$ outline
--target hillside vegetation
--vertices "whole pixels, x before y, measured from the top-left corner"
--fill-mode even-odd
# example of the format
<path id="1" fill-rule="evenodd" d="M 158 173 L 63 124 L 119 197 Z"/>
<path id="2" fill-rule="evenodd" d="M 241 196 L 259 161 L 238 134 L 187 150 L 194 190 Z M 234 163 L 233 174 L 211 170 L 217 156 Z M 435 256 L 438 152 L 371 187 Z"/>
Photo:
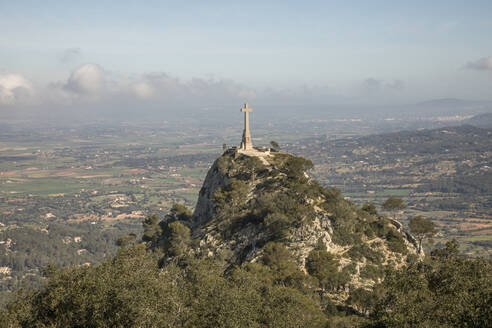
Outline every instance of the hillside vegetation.
<path id="1" fill-rule="evenodd" d="M 328 261 L 340 276 L 328 283 L 321 278 L 320 288 L 331 292 L 348 289 L 353 285 L 372 285 L 382 277 L 385 266 L 398 267 L 419 258 L 413 239 L 399 229 L 388 219 L 360 209 L 351 202 L 344 199 L 338 189 L 325 189 L 305 173 L 314 167 L 310 160 L 282 153 L 276 153 L 262 158 L 239 155 L 232 151 L 220 157 L 211 168 L 204 182 L 193 217 L 188 224 L 192 227 L 192 236 L 198 245 L 191 251 L 204 256 L 220 256 L 231 265 L 240 265 L 246 262 L 258 262 L 269 243 L 280 243 L 289 249 L 301 270 L 309 272 L 316 277 L 313 261 Z M 341 293 L 336 293 L 336 297 L 343 297 Z"/>
<path id="2" fill-rule="evenodd" d="M 265 157 L 245 156 L 227 150 L 212 166 L 202 187 L 194 214 L 183 205 L 175 204 L 164 219 L 151 214 L 144 220 L 142 241 L 137 241 L 134 235 L 122 236 L 118 241 L 120 248 L 115 257 L 96 267 L 46 268 L 47 284 L 40 290 L 18 292 L 1 314 L 3 327 L 357 327 L 485 327 L 491 318 L 490 303 L 492 299 L 492 263 L 488 260 L 473 260 L 459 257 L 456 243 L 451 242 L 424 258 L 417 250 L 415 240 L 402 230 L 397 222 L 379 215 L 369 206 L 363 210 L 343 198 L 339 190 L 322 188 L 306 174 L 313 164 L 304 158 L 278 153 Z"/>
<path id="3" fill-rule="evenodd" d="M 466 259 L 457 256 L 456 244 L 451 243 L 423 261 L 398 270 L 391 270 L 386 273 L 386 279 L 372 290 L 356 289 L 351 292 L 346 306 L 336 306 L 325 298 L 321 298 L 315 289 L 309 288 L 309 277 L 298 270 L 285 248 L 273 247 L 260 261 L 224 271 L 220 259 L 199 259 L 189 258 L 160 267 L 155 253 L 146 251 L 144 244 L 120 249 L 115 258 L 95 267 L 79 267 L 63 269 L 47 268 L 45 273 L 49 280 L 41 290 L 18 292 L 15 297 L 0 314 L 0 327 L 307 327 L 488 327 L 492 314 L 490 304 L 492 296 L 491 261 Z"/>
<path id="4" fill-rule="evenodd" d="M 287 148 L 292 152 L 311 158 L 316 165 L 313 175 L 324 185 L 330 185 L 339 188 L 354 201 L 360 204 L 369 202 L 381 205 L 388 196 L 402 197 L 408 205 L 407 213 L 401 217 L 406 225 L 405 216 L 422 215 L 430 217 L 437 223 L 441 232 L 437 239 L 437 245 L 443 246 L 445 242 L 453 238 L 459 239 L 462 245 L 461 252 L 469 256 L 485 256 L 492 257 L 492 210 L 492 130 L 488 128 L 479 128 L 469 125 L 428 130 L 407 131 L 333 140 L 322 138 L 314 138 L 303 140 Z"/>

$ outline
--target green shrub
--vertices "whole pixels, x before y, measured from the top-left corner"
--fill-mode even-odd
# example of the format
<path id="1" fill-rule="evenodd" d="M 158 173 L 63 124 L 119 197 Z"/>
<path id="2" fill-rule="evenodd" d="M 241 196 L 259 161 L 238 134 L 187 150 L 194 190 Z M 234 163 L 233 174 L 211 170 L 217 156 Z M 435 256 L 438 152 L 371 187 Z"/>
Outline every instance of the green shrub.
<path id="1" fill-rule="evenodd" d="M 142 240 L 146 242 L 150 242 L 154 243 L 158 240 L 162 233 L 162 229 L 160 225 L 159 224 L 159 219 L 157 215 L 158 214 L 150 214 L 143 222 L 144 234 L 143 232 Z"/>
<path id="2" fill-rule="evenodd" d="M 355 274 L 357 271 L 357 265 L 355 263 L 351 263 L 347 265 L 342 269 L 342 273 L 346 274 L 347 275 Z"/>
<path id="3" fill-rule="evenodd" d="M 227 174 L 230 170 L 233 165 L 232 157 L 229 155 L 224 155 L 220 157 L 219 157 L 217 161 L 217 167 L 220 173 L 223 175 Z"/>
<path id="4" fill-rule="evenodd" d="M 169 215 L 169 219 L 173 220 L 188 221 L 192 218 L 192 214 L 191 210 L 186 207 L 185 205 L 178 203 L 174 203 L 170 211 Z"/>
<path id="5" fill-rule="evenodd" d="M 364 204 L 361 209 L 361 210 L 366 212 L 371 215 L 375 215 L 374 216 L 378 215 L 376 206 L 373 204 Z"/>
<path id="6" fill-rule="evenodd" d="M 361 236 L 352 232 L 346 227 L 341 226 L 339 227 L 333 227 L 332 241 L 336 244 L 343 246 L 355 244 L 361 242 Z"/>
<path id="7" fill-rule="evenodd" d="M 374 231 L 373 231 L 371 227 L 369 227 L 364 230 L 364 233 L 368 239 L 373 239 L 376 235 Z"/>
<path id="8" fill-rule="evenodd" d="M 371 315 L 372 322 L 367 327 L 490 327 L 490 319 L 492 315 L 492 261 L 488 259 L 474 259 L 457 256 L 456 243 L 448 243 L 445 248 L 436 251 L 433 256 L 426 257 L 426 263 L 415 263 L 398 270 L 389 271 L 381 285 L 376 286 L 373 296 L 376 302 Z"/>
<path id="9" fill-rule="evenodd" d="M 187 251 L 191 241 L 190 233 L 190 229 L 182 223 L 176 221 L 168 224 L 167 229 L 163 232 L 166 239 L 166 249 L 169 256 L 183 256 Z"/>
<path id="10" fill-rule="evenodd" d="M 388 247 L 391 251 L 396 252 L 403 254 L 407 254 L 408 250 L 405 243 L 403 238 L 399 233 L 392 229 L 391 229 L 387 232 L 386 237 L 386 243 Z"/>
<path id="11" fill-rule="evenodd" d="M 359 312 L 364 313 L 369 311 L 374 308 L 374 306 L 376 303 L 376 297 L 374 297 L 373 291 L 367 290 L 363 288 L 358 288 L 350 291 L 350 295 L 347 301 L 347 303 L 351 305 L 359 311 Z"/>
<path id="12" fill-rule="evenodd" d="M 370 226 L 373 231 L 376 235 L 377 236 L 383 239 L 391 228 L 387 225 L 389 221 L 385 218 L 379 218 L 379 219 L 370 223 Z"/>
<path id="13" fill-rule="evenodd" d="M 369 264 L 365 265 L 360 271 L 360 277 L 366 279 L 370 279 L 376 281 L 384 276 L 384 269 L 380 266 L 373 265 Z"/>
<path id="14" fill-rule="evenodd" d="M 334 289 L 341 285 L 341 275 L 339 271 L 338 272 L 339 263 L 338 259 L 332 254 L 326 251 L 320 250 L 312 250 L 309 254 L 306 260 L 306 268 L 309 274 L 317 279 L 321 287 L 325 289 Z"/>
<path id="15" fill-rule="evenodd" d="M 408 254 L 406 260 L 407 263 L 410 264 L 416 263 L 419 259 L 419 256 L 416 254 Z"/>
<path id="16" fill-rule="evenodd" d="M 351 259 L 358 261 L 360 261 L 364 258 L 365 258 L 369 261 L 376 264 L 381 264 L 383 260 L 383 255 L 379 252 L 372 249 L 366 244 L 362 243 L 363 244 L 358 244 L 353 246 L 348 252 L 348 255 L 349 253 Z"/>
<path id="17" fill-rule="evenodd" d="M 254 265 L 254 270 L 235 268 L 225 273 L 218 261 L 188 259 L 183 267 L 169 264 L 163 268 L 159 268 L 153 254 L 145 251 L 145 246 L 141 245 L 127 249 L 121 249 L 115 258 L 96 267 L 76 267 L 68 269 L 49 268 L 46 285 L 41 290 L 19 292 L 0 314 L 0 327 L 206 327 L 252 327 L 321 328 L 326 327 L 327 318 L 323 313 L 317 298 L 285 285 L 278 284 L 267 277 L 271 275 L 271 268 L 258 264 Z"/>
<path id="18" fill-rule="evenodd" d="M 272 269 L 274 282 L 284 285 L 295 287 L 302 289 L 306 278 L 305 274 L 301 272 L 291 253 L 282 243 L 274 242 L 270 242 L 265 245 L 263 255 L 260 262 Z"/>
<path id="19" fill-rule="evenodd" d="M 290 234 L 290 229 L 292 225 L 292 220 L 288 217 L 282 213 L 269 213 L 264 219 L 264 223 L 271 236 L 271 240 L 276 241 L 282 241 L 288 238 Z"/>

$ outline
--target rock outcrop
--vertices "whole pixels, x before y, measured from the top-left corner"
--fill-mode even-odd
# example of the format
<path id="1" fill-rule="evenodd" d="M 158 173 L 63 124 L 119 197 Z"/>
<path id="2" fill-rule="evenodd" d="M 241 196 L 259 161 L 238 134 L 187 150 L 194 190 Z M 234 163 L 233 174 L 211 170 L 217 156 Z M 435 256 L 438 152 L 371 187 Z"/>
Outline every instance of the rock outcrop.
<path id="1" fill-rule="evenodd" d="M 201 255 L 218 257 L 231 264 L 240 265 L 246 262 L 256 262 L 261 258 L 264 246 L 271 242 L 283 243 L 294 256 L 300 268 L 307 273 L 306 260 L 313 250 L 325 250 L 335 257 L 339 264 L 338 270 L 347 276 L 347 284 L 358 287 L 370 286 L 381 280 L 385 266 L 400 267 L 423 256 L 419 254 L 413 238 L 402 230 L 401 224 L 382 216 L 374 216 L 360 209 L 351 202 L 344 199 L 338 190 L 322 188 L 305 173 L 313 166 L 309 160 L 283 153 L 243 154 L 232 148 L 218 158 L 211 167 L 203 184 L 192 219 L 192 237 L 196 242 L 194 252 Z"/>
<path id="2" fill-rule="evenodd" d="M 223 188 L 228 183 L 229 179 L 226 173 L 219 172 L 218 162 L 220 158 L 214 162 L 212 166 L 209 170 L 207 174 L 204 182 L 200 190 L 199 195 L 195 209 L 193 215 L 193 226 L 199 226 L 212 218 L 214 214 L 214 210 L 215 206 L 213 201 L 213 197 L 215 193 L 219 188 Z"/>

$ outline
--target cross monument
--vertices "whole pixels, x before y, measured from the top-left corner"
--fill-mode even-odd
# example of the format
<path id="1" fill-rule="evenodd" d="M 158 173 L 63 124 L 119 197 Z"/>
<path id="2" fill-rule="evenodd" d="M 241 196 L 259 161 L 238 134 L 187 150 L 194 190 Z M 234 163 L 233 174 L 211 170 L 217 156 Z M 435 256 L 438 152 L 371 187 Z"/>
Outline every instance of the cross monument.
<path id="1" fill-rule="evenodd" d="M 251 141 L 251 138 L 249 126 L 249 114 L 253 109 L 249 107 L 248 108 L 248 103 L 245 103 L 243 108 L 240 109 L 241 112 L 244 112 L 244 129 L 242 138 L 241 147 L 239 147 L 243 150 L 248 150 L 253 149 L 253 145 Z"/>

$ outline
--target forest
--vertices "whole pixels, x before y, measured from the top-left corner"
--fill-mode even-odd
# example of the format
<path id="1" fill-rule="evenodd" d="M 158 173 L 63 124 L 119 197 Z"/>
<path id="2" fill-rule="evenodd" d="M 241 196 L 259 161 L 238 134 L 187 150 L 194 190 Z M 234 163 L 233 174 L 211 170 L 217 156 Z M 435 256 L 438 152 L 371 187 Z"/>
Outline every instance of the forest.
<path id="1" fill-rule="evenodd" d="M 319 250 L 313 253 L 307 276 L 298 269 L 289 252 L 282 244 L 274 243 L 269 245 L 259 263 L 251 263 L 224 271 L 220 259 L 181 257 L 177 261 L 161 266 L 158 260 L 162 253 L 147 249 L 144 243 L 122 246 L 115 257 L 95 267 L 82 267 L 62 268 L 47 266 L 44 271 L 47 281 L 40 290 L 20 290 L 1 313 L 0 327 L 307 327 L 488 327 L 492 314 L 492 264 L 490 260 L 464 258 L 458 255 L 457 245 L 454 240 L 441 249 L 436 250 L 422 262 L 416 262 L 402 269 L 385 271 L 385 280 L 371 290 L 361 289 L 351 290 L 347 305 L 337 305 L 318 293 L 317 282 L 330 282 L 336 273 L 331 269 L 330 260 Z"/>

